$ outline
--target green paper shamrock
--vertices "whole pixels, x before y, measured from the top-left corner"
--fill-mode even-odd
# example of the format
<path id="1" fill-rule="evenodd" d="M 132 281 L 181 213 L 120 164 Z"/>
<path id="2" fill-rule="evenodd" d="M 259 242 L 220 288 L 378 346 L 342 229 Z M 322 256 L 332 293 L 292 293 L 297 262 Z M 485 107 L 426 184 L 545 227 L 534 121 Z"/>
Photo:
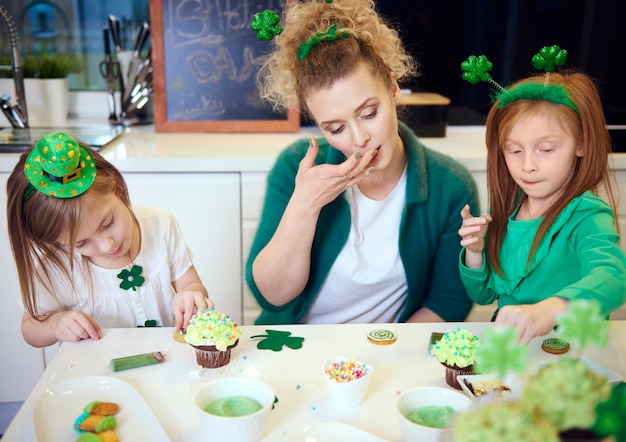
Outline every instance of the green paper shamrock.
<path id="1" fill-rule="evenodd" d="M 481 373 L 493 372 L 497 373 L 499 379 L 503 379 L 508 372 L 514 371 L 521 372 L 525 370 L 528 351 L 528 347 L 519 342 L 514 327 L 494 327 L 487 329 L 484 336 L 481 340 L 481 344 L 476 349 L 476 367 Z"/>
<path id="2" fill-rule="evenodd" d="M 291 332 L 286 331 L 266 330 L 267 335 L 255 335 L 250 338 L 265 338 L 257 343 L 257 348 L 261 350 L 265 349 L 277 352 L 282 350 L 283 345 L 295 350 L 301 348 L 303 344 L 304 338 L 290 336 Z"/>
<path id="3" fill-rule="evenodd" d="M 135 292 L 137 287 L 139 287 L 146 281 L 141 275 L 143 268 L 138 265 L 133 265 L 130 271 L 126 269 L 122 270 L 117 276 L 121 280 L 120 287 L 124 290 L 128 290 L 132 288 Z"/>
<path id="4" fill-rule="evenodd" d="M 597 301 L 580 299 L 570 301 L 568 311 L 560 315 L 557 319 L 557 333 L 562 339 L 578 342 L 579 352 L 590 343 L 595 343 L 599 346 L 604 346 L 608 341 L 608 330 L 609 324 L 607 320 L 600 315 L 600 308 Z"/>
<path id="5" fill-rule="evenodd" d="M 479 81 L 489 82 L 493 79 L 489 73 L 493 67 L 493 65 L 484 54 L 477 57 L 471 54 L 465 61 L 461 63 L 461 70 L 463 71 L 461 75 L 463 79 L 473 84 L 479 83 Z"/>
<path id="6" fill-rule="evenodd" d="M 626 383 L 622 382 L 613 386 L 610 397 L 604 402 L 599 403 L 596 408 L 596 419 L 592 429 L 595 433 L 603 437 L 611 435 L 615 435 L 615 440 L 620 441 L 626 441 Z"/>
<path id="7" fill-rule="evenodd" d="M 551 46 L 546 46 L 540 49 L 539 53 L 535 54 L 532 59 L 533 66 L 538 70 L 544 70 L 547 72 L 553 72 L 556 66 L 561 66 L 565 63 L 568 52 L 556 45 Z"/>
<path id="8" fill-rule="evenodd" d="M 254 14 L 253 19 L 250 25 L 251 29 L 255 30 L 256 32 L 257 39 L 270 41 L 275 35 L 279 35 L 282 31 L 282 28 L 278 24 L 280 20 L 280 16 L 271 10 L 266 10 L 261 13 Z"/>

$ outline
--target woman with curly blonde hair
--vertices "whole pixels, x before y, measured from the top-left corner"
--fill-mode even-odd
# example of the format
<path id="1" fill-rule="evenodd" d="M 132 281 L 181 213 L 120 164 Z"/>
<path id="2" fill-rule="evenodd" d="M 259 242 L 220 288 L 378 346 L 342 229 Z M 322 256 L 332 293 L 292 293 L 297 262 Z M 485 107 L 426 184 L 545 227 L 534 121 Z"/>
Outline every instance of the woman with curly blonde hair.
<path id="1" fill-rule="evenodd" d="M 478 204 L 476 185 L 467 170 L 448 157 L 425 148 L 411 130 L 398 119 L 396 106 L 401 102 L 400 81 L 417 74 L 417 64 L 405 50 L 398 34 L 377 13 L 371 0 L 297 1 L 284 12 L 282 30 L 258 75 L 261 96 L 279 110 L 296 107 L 309 116 L 320 129 L 322 137 L 298 140 L 282 152 L 270 173 L 261 221 L 246 266 L 246 280 L 263 310 L 258 324 L 435 321 L 462 321 L 472 306 L 461 282 L 457 264 L 460 247 L 455 237 L 458 226 L 457 214 L 465 204 Z"/>

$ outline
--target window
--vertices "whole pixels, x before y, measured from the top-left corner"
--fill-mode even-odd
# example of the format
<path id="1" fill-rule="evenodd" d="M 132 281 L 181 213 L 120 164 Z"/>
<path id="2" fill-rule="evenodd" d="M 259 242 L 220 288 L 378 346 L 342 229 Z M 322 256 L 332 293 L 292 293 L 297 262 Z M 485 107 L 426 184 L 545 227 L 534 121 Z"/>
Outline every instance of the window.
<path id="1" fill-rule="evenodd" d="M 76 56 L 81 71 L 68 75 L 70 91 L 105 91 L 105 83 L 99 71 L 99 63 L 104 57 L 103 27 L 108 26 L 107 16 L 111 13 L 120 19 L 120 32 L 124 49 L 133 50 L 135 34 L 143 21 L 149 21 L 149 0 L 13 0 L 3 5 L 12 17 L 19 32 L 21 57 L 30 54 L 68 53 Z M 10 55 L 10 41 L 5 24 L 0 22 L 0 53 Z"/>

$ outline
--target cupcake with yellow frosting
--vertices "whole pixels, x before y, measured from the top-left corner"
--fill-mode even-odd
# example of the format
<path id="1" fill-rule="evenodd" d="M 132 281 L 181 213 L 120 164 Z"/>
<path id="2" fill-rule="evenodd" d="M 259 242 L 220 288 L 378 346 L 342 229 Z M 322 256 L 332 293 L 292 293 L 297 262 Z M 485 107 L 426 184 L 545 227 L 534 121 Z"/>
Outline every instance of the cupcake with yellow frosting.
<path id="1" fill-rule="evenodd" d="M 219 312 L 213 309 L 206 309 L 206 310 L 194 316 L 191 320 L 185 334 L 185 341 L 195 348 L 197 363 L 204 368 L 215 368 L 223 366 L 229 363 L 230 359 L 231 349 L 237 345 L 240 334 L 237 324 L 227 315 Z"/>
<path id="2" fill-rule="evenodd" d="M 446 383 L 452 387 L 461 390 L 461 387 L 457 380 L 457 375 L 469 375 L 474 373 L 473 369 L 475 362 L 475 351 L 480 342 L 478 337 L 467 329 L 463 328 L 458 328 L 445 334 L 432 348 L 431 352 L 446 369 Z"/>

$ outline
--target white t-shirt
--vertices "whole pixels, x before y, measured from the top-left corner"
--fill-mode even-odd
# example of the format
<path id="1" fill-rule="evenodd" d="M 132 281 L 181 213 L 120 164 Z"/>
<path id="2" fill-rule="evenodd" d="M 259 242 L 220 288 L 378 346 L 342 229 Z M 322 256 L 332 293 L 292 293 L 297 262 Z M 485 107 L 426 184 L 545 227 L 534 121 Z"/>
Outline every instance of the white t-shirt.
<path id="1" fill-rule="evenodd" d="M 132 289 L 126 290 L 120 288 L 121 281 L 117 276 L 125 267 L 118 269 L 105 269 L 90 263 L 89 268 L 92 280 L 92 286 L 83 276 L 82 259 L 77 254 L 73 273 L 75 292 L 64 276 L 55 275 L 52 282 L 58 301 L 54 299 L 50 293 L 38 284 L 36 288 L 39 314 L 64 310 L 79 310 L 91 315 L 102 328 L 115 328 L 143 326 L 147 320 L 155 320 L 157 326 L 174 326 L 174 317 L 170 304 L 171 299 L 175 293 L 172 284 L 186 273 L 192 265 L 192 256 L 184 242 L 181 231 L 174 217 L 164 209 L 153 207 L 134 207 L 133 211 L 139 223 L 141 232 L 141 248 L 133 264 L 143 267 L 142 275 L 146 280 L 136 291 Z"/>
<path id="2" fill-rule="evenodd" d="M 328 324 L 333 323 L 355 323 L 396 322 L 401 312 L 407 293 L 406 277 L 399 253 L 399 229 L 402 212 L 405 204 L 406 168 L 400 179 L 388 197 L 381 201 L 372 200 L 363 195 L 356 185 L 346 190 L 345 195 L 351 209 L 351 226 L 348 239 L 335 261 L 310 310 L 301 322 L 306 323 Z"/>

